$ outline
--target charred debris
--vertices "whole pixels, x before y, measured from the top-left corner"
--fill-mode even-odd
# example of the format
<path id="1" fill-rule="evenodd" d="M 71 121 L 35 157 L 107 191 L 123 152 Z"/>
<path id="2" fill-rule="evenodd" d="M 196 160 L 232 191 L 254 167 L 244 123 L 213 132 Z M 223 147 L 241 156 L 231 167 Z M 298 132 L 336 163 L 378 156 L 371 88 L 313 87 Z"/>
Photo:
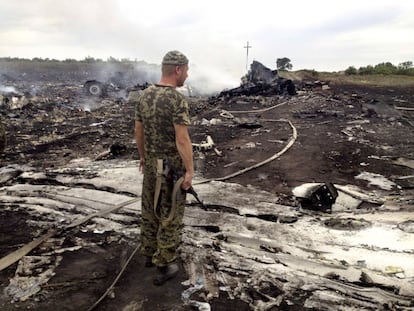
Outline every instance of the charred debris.
<path id="1" fill-rule="evenodd" d="M 225 90 L 219 93 L 216 97 L 228 97 L 244 95 L 249 96 L 261 95 L 265 96 L 280 95 L 296 95 L 296 87 L 292 80 L 280 77 L 277 70 L 272 70 L 257 61 L 253 61 L 249 71 L 246 75 L 242 77 L 240 86 L 232 89 Z M 133 84 L 125 79 L 125 77 L 121 72 L 117 72 L 105 82 L 94 79 L 86 81 L 83 86 L 84 93 L 91 96 L 102 97 L 113 96 L 120 92 L 125 90 L 128 92 L 135 90 L 142 90 L 149 86 L 149 82 L 137 84 Z M 189 86 L 182 90 L 186 95 L 193 96 L 201 95 L 192 88 L 194 87 Z"/>
<path id="2" fill-rule="evenodd" d="M 262 95 L 266 96 L 277 95 L 296 95 L 296 87 L 292 80 L 280 77 L 277 70 L 272 70 L 257 61 L 253 61 L 250 68 L 249 72 L 242 78 L 242 82 L 240 86 L 229 90 L 222 91 L 217 97 L 225 97 L 245 95 L 247 96 Z"/>
<path id="3" fill-rule="evenodd" d="M 18 157 L 24 157 L 36 154 L 41 150 L 50 149 L 52 145 L 63 146 L 60 150 L 56 150 L 57 155 L 61 154 L 62 149 L 66 158 L 72 154 L 66 147 L 65 141 L 73 139 L 88 130 L 83 124 L 80 129 L 75 123 L 93 124 L 93 131 L 101 124 L 111 125 L 115 120 L 113 114 L 120 115 L 116 111 L 124 111 L 134 109 L 128 106 L 127 100 L 130 92 L 143 90 L 156 80 L 153 74 L 141 72 L 132 73 L 130 69 L 122 71 L 106 69 L 106 75 L 97 69 L 84 71 L 79 69 L 73 71 L 60 73 L 56 70 L 49 73 L 26 70 L 20 73 L 16 72 L 0 75 L 0 149 L 6 149 L 6 159 Z M 251 96 L 296 95 L 296 88 L 294 82 L 279 76 L 277 70 L 272 70 L 257 61 L 253 61 L 248 73 L 242 77 L 240 86 L 232 89 L 226 90 L 208 98 L 208 106 L 215 105 L 234 97 L 245 96 Z M 124 138 L 106 142 L 113 134 L 117 137 L 123 134 L 114 134 L 114 128 L 110 128 L 106 131 L 100 130 L 95 133 L 97 144 L 102 143 L 102 149 L 97 151 L 97 159 L 108 156 L 118 156 L 133 150 L 133 147 L 126 148 L 126 143 Z M 188 86 L 180 90 L 185 95 L 189 96 L 191 103 L 197 103 L 190 108 L 196 112 L 206 109 L 205 100 L 196 100 L 202 98 L 194 87 Z M 23 123 L 31 124 L 32 128 L 31 134 L 22 134 L 20 128 Z M 112 105 L 111 111 L 99 116 L 90 113 Z M 56 120 L 72 120 L 79 117 L 82 121 L 68 124 L 68 122 L 56 123 Z M 242 122 L 242 126 L 255 127 L 257 122 Z M 88 79 L 83 84 L 79 86 L 79 78 L 84 76 Z M 113 153 L 114 146 L 123 152 Z M 42 141 L 36 142 L 35 136 L 40 136 Z M 6 137 L 9 132 L 17 133 L 13 136 Z M 129 124 L 125 124 L 126 131 Z"/>
<path id="4" fill-rule="evenodd" d="M 23 72 L 20 76 L 14 77 L 8 74 L 1 74 L 0 79 L 0 105 L 5 108 L 19 109 L 28 104 L 36 102 L 41 97 L 53 97 L 59 104 L 62 100 L 67 103 L 81 100 L 85 97 L 92 99 L 112 99 L 126 102 L 129 92 L 142 90 L 157 81 L 153 74 L 139 72 L 134 74 L 129 71 L 117 71 L 103 74 L 96 70 L 78 73 L 87 77 L 81 88 L 73 76 L 75 73 L 59 76 L 56 72 L 49 77 L 44 73 L 37 74 Z M 272 70 L 257 61 L 253 61 L 248 73 L 242 77 L 240 86 L 232 89 L 227 89 L 213 96 L 212 99 L 240 96 L 250 96 L 261 95 L 265 96 L 282 95 L 297 95 L 296 86 L 292 80 L 280 77 L 277 70 Z M 196 87 L 187 85 L 179 90 L 189 97 L 199 97 L 204 96 Z M 55 83 L 48 82 L 56 76 Z M 59 93 L 55 87 L 60 87 Z"/>
<path id="5" fill-rule="evenodd" d="M 294 85 L 255 61 L 239 87 L 207 99 L 189 97 L 190 105 L 198 107 L 192 139 L 195 143 L 208 139 L 196 147 L 204 157 L 204 177 L 230 176 L 235 172 L 256 164 L 271 153 L 276 155 L 292 141 L 292 130 L 288 122 L 279 122 L 280 118 L 291 119 L 298 129 L 298 140 L 280 160 L 225 182 L 199 183 L 195 188 L 207 209 L 202 209 L 193 199 L 185 214 L 185 232 L 181 252 L 187 287 L 176 305 L 211 304 L 213 310 L 227 310 L 238 303 L 240 310 L 413 310 L 413 214 L 412 136 L 412 111 L 402 111 L 400 105 L 409 107 L 413 97 L 394 94 L 383 99 L 375 91 L 376 101 L 364 94 L 324 92 L 323 83 L 315 82 Z M 7 87 L 1 93 L 1 115 L 5 119 L 8 141 L 0 162 L 17 164 L 1 171 L 0 207 L 1 258 L 40 237 L 49 237 L 48 229 L 54 228 L 57 235 L 0 273 L 0 308 L 50 310 L 66 306 L 72 310 L 85 310 L 108 289 L 138 240 L 140 215 L 139 193 L 142 175 L 137 174 L 136 148 L 133 139 L 133 109 L 124 97 L 110 94 L 86 94 L 82 81 L 106 81 L 93 74 L 42 76 L 35 77 L 29 72 L 20 78 L 4 77 Z M 122 310 L 139 310 L 131 304 L 142 301 L 143 310 L 172 310 L 171 304 L 165 308 L 150 306 L 153 288 L 141 292 L 147 272 L 135 271 L 123 274 L 110 298 L 103 301 L 108 310 L 121 309 L 122 303 L 131 305 Z M 309 179 L 313 182 L 294 189 L 301 208 L 294 204 L 286 193 Z M 170 302 L 163 288 L 156 295 Z M 124 83 L 115 92 L 130 90 Z M 303 86 L 307 91 L 317 87 L 318 92 L 300 92 Z M 173 287 L 178 291 L 183 284 L 178 281 Z M 361 192 L 353 183 L 370 190 Z M 74 221 L 80 228 L 70 226 Z"/>

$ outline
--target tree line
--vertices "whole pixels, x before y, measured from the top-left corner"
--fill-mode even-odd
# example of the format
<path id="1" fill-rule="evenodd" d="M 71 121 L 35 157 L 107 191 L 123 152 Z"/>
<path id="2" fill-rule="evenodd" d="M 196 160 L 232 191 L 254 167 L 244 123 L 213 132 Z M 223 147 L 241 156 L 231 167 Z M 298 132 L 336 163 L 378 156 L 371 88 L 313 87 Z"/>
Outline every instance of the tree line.
<path id="1" fill-rule="evenodd" d="M 357 68 L 353 66 L 349 66 L 345 71 L 345 75 L 368 75 L 379 74 L 388 75 L 393 74 L 414 76 L 414 69 L 412 61 L 405 61 L 396 66 L 389 62 L 380 63 L 374 66 L 372 65 Z M 118 59 L 111 56 L 105 60 L 88 56 L 82 60 L 78 60 L 69 58 L 62 60 L 35 57 L 31 59 L 14 57 L 0 57 L 0 61 L 11 62 L 16 61 L 39 62 L 82 63 L 122 63 L 127 64 L 144 62 L 145 61 L 132 60 L 125 58 Z M 285 57 L 276 59 L 276 68 L 279 70 L 291 70 L 293 67 L 289 58 Z"/>
<path id="2" fill-rule="evenodd" d="M 363 67 L 358 68 L 358 69 L 353 66 L 348 67 L 345 71 L 345 75 L 370 75 L 377 74 L 388 75 L 392 74 L 403 75 L 407 75 L 414 76 L 414 69 L 412 61 L 408 61 L 400 63 L 396 66 L 389 62 L 380 63 L 374 66 L 370 65 Z"/>
<path id="3" fill-rule="evenodd" d="M 114 57 L 111 56 L 105 60 L 99 58 L 95 58 L 90 56 L 86 56 L 83 60 L 78 60 L 70 58 L 69 58 L 62 60 L 46 58 L 42 58 L 36 57 L 31 59 L 27 58 L 9 57 L 0 57 L 0 61 L 8 62 L 21 61 L 32 62 L 30 61 L 37 62 L 53 62 L 58 63 L 56 62 L 63 63 L 106 63 L 134 63 L 143 62 L 136 59 L 135 60 L 131 60 L 128 58 L 124 58 L 118 59 Z"/>
<path id="4" fill-rule="evenodd" d="M 345 71 L 345 75 L 371 75 L 376 74 L 389 75 L 393 74 L 400 75 L 407 75 L 414 76 L 414 69 L 412 61 L 406 61 L 401 63 L 396 66 L 390 62 L 386 62 L 380 63 L 374 66 L 372 65 L 368 65 L 364 67 L 356 68 L 353 66 L 349 66 Z M 277 58 L 276 62 L 276 66 L 278 70 L 291 70 L 293 66 L 292 66 L 290 58 L 284 57 L 282 58 Z"/>

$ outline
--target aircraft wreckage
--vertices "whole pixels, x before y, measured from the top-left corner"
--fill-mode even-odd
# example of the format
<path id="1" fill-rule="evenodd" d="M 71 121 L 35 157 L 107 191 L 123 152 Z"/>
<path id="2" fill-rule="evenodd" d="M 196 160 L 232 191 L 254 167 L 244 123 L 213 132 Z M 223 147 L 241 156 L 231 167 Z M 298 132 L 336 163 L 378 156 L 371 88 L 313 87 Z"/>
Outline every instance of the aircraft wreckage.
<path id="1" fill-rule="evenodd" d="M 414 226 L 411 215 L 392 199 L 373 196 L 369 199 L 383 202 L 377 213 L 356 209 L 362 200 L 366 200 L 363 193 L 352 187 L 336 185 L 338 196 L 332 206 L 332 213 L 320 213 L 317 218 L 306 210 L 278 204 L 274 195 L 258 189 L 220 181 L 197 179 L 194 186 L 205 205 L 205 210 L 190 198 L 185 215 L 183 241 L 180 251 L 180 257 L 188 279 L 183 301 L 188 305 L 204 307 L 222 295 L 226 295 L 229 302 L 233 299 L 244 301 L 253 310 L 277 310 L 300 304 L 304 309 L 321 310 L 345 310 L 349 307 L 361 310 L 411 310 L 414 302 L 414 255 L 412 251 Z M 74 162 L 66 168 L 49 170 L 42 172 L 26 167 L 3 169 L 0 174 L 4 186 L 0 190 L 3 221 L 11 213 L 26 211 L 33 220 L 29 223 L 35 240 L 19 249 L 20 253 L 12 253 L 0 260 L 0 269 L 11 272 L 10 265 L 18 261 L 14 274 L 2 287 L 6 295 L 14 302 L 25 301 L 42 291 L 59 269 L 61 261 L 72 252 L 82 250 L 92 252 L 89 256 L 101 256 L 93 251 L 102 244 L 127 240 L 134 245 L 140 231 L 136 223 L 140 213 L 140 192 L 141 176 L 136 173 L 138 165 L 137 161 L 103 161 L 98 163 L 86 160 Z M 104 239 L 86 240 L 76 236 L 83 233 L 101 234 Z M 7 185 L 7 180 L 18 178 L 19 182 Z M 139 270 L 134 272 L 139 279 Z"/>
<path id="2" fill-rule="evenodd" d="M 217 176 L 199 173 L 193 185 L 205 207 L 188 195 L 180 255 L 181 276 L 162 289 L 147 285 L 153 272 L 144 269 L 138 253 L 142 174 L 138 173 L 138 160 L 124 155 L 136 152 L 131 133 L 133 109 L 122 101 L 106 100 L 94 110 L 80 109 L 87 104 L 79 100 L 79 83 L 65 87 L 65 97 L 58 85 L 45 97 L 30 98 L 31 104 L 19 98 L 7 112 L 8 129 L 14 131 L 3 157 L 9 162 L 0 168 L 0 309 L 69 310 L 215 310 L 292 310 L 412 310 L 414 306 L 414 235 L 412 179 L 413 159 L 403 159 L 400 154 L 410 155 L 410 151 L 392 154 L 390 144 L 380 144 L 376 138 L 395 130 L 399 139 L 405 138 L 402 148 L 413 143 L 406 129 L 412 129 L 409 117 L 401 117 L 398 112 L 381 102 L 365 101 L 356 94 L 343 95 L 312 92 L 290 96 L 297 88 L 256 61 L 239 88 L 226 91 L 208 101 L 199 100 L 193 109 L 198 111 L 193 138 L 195 154 L 202 153 L 215 158 L 208 170 L 223 173 Z M 391 181 L 371 172 L 362 172 L 354 178 L 351 166 L 355 161 L 358 173 L 367 167 L 382 168 L 386 165 L 401 165 Z M 287 201 L 274 191 L 275 185 L 290 187 L 293 182 L 285 181 L 292 174 L 302 174 L 294 181 L 310 180 L 289 190 L 297 202 Z M 336 182 L 322 182 L 307 170 L 316 162 L 313 173 L 326 178 L 331 171 L 344 172 Z M 366 180 L 382 189 L 360 188 L 343 180 L 350 175 L 353 181 Z M 260 168 L 264 170 L 245 178 L 243 186 L 237 179 Z M 265 183 L 271 186 L 272 192 L 258 186 Z M 410 103 L 401 98 L 395 98 L 400 105 Z M 361 154 L 369 147 L 368 151 L 361 162 Z M 293 122 L 280 117 L 294 117 Z M 319 163 L 320 154 L 327 155 Z M 290 154 L 290 163 L 284 157 Z"/>
<path id="3" fill-rule="evenodd" d="M 277 70 L 272 70 L 266 67 L 258 61 L 253 61 L 249 71 L 242 79 L 242 83 L 239 87 L 223 91 L 217 97 L 223 97 L 243 95 L 264 95 L 268 96 L 273 95 L 281 95 L 285 94 L 292 95 L 296 95 L 296 89 L 292 80 L 283 78 L 279 76 Z"/>

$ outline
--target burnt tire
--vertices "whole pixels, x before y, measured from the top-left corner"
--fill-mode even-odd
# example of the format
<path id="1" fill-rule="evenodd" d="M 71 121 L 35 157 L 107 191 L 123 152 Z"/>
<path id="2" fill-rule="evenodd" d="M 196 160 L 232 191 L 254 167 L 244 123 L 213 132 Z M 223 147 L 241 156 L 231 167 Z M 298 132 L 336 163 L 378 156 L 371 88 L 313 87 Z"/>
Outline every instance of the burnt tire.
<path id="1" fill-rule="evenodd" d="M 105 95 L 106 93 L 106 89 L 104 84 L 98 81 L 87 81 L 84 85 L 84 90 L 86 94 L 97 97 L 101 97 Z"/>

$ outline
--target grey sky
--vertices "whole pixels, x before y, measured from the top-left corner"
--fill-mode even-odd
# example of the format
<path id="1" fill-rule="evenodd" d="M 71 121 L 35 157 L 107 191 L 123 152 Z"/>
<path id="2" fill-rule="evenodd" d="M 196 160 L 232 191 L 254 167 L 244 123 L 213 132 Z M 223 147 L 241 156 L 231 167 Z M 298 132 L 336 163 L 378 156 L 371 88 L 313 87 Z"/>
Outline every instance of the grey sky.
<path id="1" fill-rule="evenodd" d="M 190 71 L 209 72 L 220 84 L 234 84 L 246 71 L 246 41 L 253 47 L 249 50 L 249 62 L 255 59 L 274 70 L 277 57 L 290 57 L 294 69 L 312 69 L 328 71 L 344 70 L 351 65 L 357 67 L 389 61 L 396 65 L 405 61 L 414 61 L 414 2 L 401 0 L 368 2 L 351 0 L 345 1 L 300 0 L 290 1 L 263 0 L 249 1 L 242 0 L 236 1 L 211 0 L 207 1 L 182 0 L 170 1 L 153 0 L 147 1 L 125 0 L 75 0 L 67 1 L 45 0 L 0 0 L 0 57 L 6 56 L 31 58 L 35 57 L 63 59 L 68 58 L 82 59 L 88 56 L 105 59 L 109 57 L 136 59 L 158 64 L 166 50 L 179 49 L 190 58 Z"/>

